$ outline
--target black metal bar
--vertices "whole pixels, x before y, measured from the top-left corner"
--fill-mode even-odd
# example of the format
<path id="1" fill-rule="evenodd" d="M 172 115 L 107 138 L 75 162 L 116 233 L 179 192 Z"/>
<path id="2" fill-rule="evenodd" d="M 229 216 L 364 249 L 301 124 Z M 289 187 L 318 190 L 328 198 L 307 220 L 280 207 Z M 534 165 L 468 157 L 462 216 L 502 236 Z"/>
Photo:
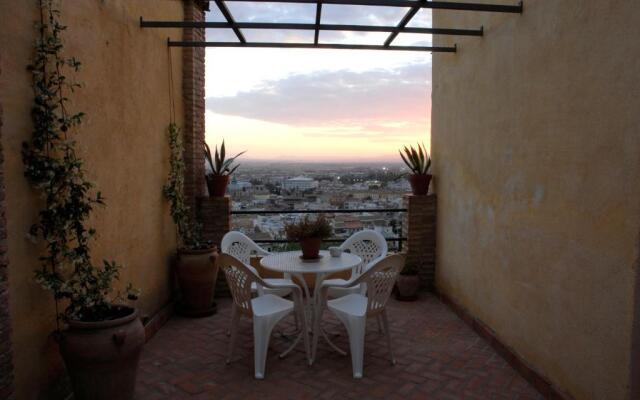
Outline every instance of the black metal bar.
<path id="1" fill-rule="evenodd" d="M 423 46 L 398 46 L 366 45 L 338 44 L 291 43 L 274 43 L 266 42 L 262 43 L 248 42 L 244 43 L 224 42 L 208 42 L 186 41 L 169 41 L 168 44 L 171 47 L 223 47 L 268 48 L 295 48 L 310 49 L 314 48 L 323 49 L 340 49 L 363 50 L 380 50 L 403 51 L 447 52 L 455 53 L 457 49 L 456 46 L 451 47 Z"/>
<path id="2" fill-rule="evenodd" d="M 517 5 L 481 4 L 477 3 L 455 2 L 428 1 L 419 6 L 422 8 L 469 11 L 496 12 L 513 13 L 522 13 L 523 8 L 522 1 Z M 415 0 L 323 0 L 323 4 L 340 5 L 377 6 L 410 8 L 416 6 Z M 239 2 L 266 3 L 316 4 L 318 0 L 224 0 L 230 2 Z"/>
<path id="3" fill-rule="evenodd" d="M 407 208 L 391 208 L 387 209 L 356 209 L 358 210 L 341 209 L 308 210 L 232 210 L 231 215 L 249 215 L 272 214 L 348 214 L 365 213 L 363 212 L 372 213 L 382 213 L 403 212 L 407 212 Z"/>
<path id="4" fill-rule="evenodd" d="M 316 30 L 316 27 L 321 31 L 350 31 L 373 32 L 393 32 L 398 28 L 393 26 L 377 26 L 355 25 L 327 24 L 320 24 L 317 26 L 315 24 L 293 23 L 272 23 L 250 22 L 236 22 L 235 26 L 242 29 L 260 29 L 283 30 Z M 140 26 L 144 28 L 206 28 L 229 29 L 233 26 L 226 22 L 207 22 L 185 21 L 144 21 L 141 17 Z M 483 29 L 427 28 L 417 27 L 403 27 L 402 33 L 413 33 L 443 35 L 476 36 L 483 36 Z"/>
<path id="5" fill-rule="evenodd" d="M 418 4 L 409 10 L 398 24 L 396 28 L 388 37 L 384 42 L 384 46 L 389 46 L 397 36 L 406 26 L 421 8 Z M 425 2 L 424 0 L 420 0 L 420 4 Z"/>
<path id="6" fill-rule="evenodd" d="M 258 239 L 253 242 L 260 243 L 280 243 L 284 244 L 289 243 L 298 243 L 294 240 L 280 239 L 261 239 L 263 240 Z M 384 238 L 389 242 L 397 242 L 401 243 L 407 241 L 407 238 L 402 237 L 400 238 Z M 326 239 L 322 241 L 328 243 L 335 243 L 342 242 L 346 239 L 334 238 L 336 239 Z"/>
<path id="7" fill-rule="evenodd" d="M 316 9 L 315 34 L 314 32 L 314 44 L 318 44 L 319 42 L 320 26 L 322 10 L 322 5 L 321 1 L 318 1 Z"/>
<path id="8" fill-rule="evenodd" d="M 216 4 L 227 21 L 231 26 L 238 39 L 242 43 L 246 43 L 246 39 L 240 30 L 236 25 L 236 23 L 233 17 L 223 0 L 215 0 Z"/>

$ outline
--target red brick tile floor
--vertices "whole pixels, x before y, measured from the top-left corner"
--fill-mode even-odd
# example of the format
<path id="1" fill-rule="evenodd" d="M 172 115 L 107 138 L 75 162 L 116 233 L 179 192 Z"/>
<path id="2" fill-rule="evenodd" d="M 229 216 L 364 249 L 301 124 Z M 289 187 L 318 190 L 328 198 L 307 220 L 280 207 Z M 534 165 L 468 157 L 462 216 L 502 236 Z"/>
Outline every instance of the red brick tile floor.
<path id="1" fill-rule="evenodd" d="M 543 399 L 541 395 L 513 369 L 480 337 L 433 295 L 423 294 L 418 302 L 404 303 L 391 300 L 388 307 L 392 338 L 397 363 L 394 367 L 389 362 L 385 338 L 379 332 L 374 318 L 367 326 L 363 379 L 352 379 L 350 356 L 342 356 L 332 350 L 326 342 L 320 339 L 316 363 L 308 367 L 302 343 L 284 359 L 277 357 L 290 343 L 276 332 L 293 330 L 293 318 L 287 318 L 276 327 L 270 343 L 265 379 L 261 381 L 253 379 L 253 343 L 251 321 L 244 318 L 240 325 L 237 345 L 232 364 L 225 364 L 231 303 L 229 299 L 219 299 L 217 315 L 201 319 L 191 319 L 175 316 L 144 347 L 138 375 L 136 399 L 422 399 Z M 343 349 L 348 349 L 347 333 L 329 311 L 325 311 L 323 324 L 333 335 L 335 343 Z"/>

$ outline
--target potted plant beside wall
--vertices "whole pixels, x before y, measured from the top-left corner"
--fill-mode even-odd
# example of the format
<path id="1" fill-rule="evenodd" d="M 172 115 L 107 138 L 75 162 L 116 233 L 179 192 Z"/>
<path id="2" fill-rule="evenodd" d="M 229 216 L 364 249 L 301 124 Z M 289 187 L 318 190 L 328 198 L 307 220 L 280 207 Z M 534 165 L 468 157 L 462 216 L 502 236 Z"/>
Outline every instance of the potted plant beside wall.
<path id="1" fill-rule="evenodd" d="M 423 145 L 417 144 L 417 149 L 412 146 L 404 147 L 403 152 L 401 149 L 399 152 L 402 159 L 412 173 L 409 177 L 413 195 L 427 195 L 429 186 L 432 176 L 429 172 L 431 164 L 431 158 Z"/>
<path id="2" fill-rule="evenodd" d="M 302 258 L 310 260 L 319 258 L 319 252 L 323 239 L 329 238 L 332 234 L 332 227 L 326 218 L 322 214 L 315 219 L 312 219 L 308 216 L 296 223 L 285 225 L 286 238 L 290 240 L 298 241 L 302 250 Z"/>
<path id="3" fill-rule="evenodd" d="M 401 301 L 417 301 L 420 284 L 420 280 L 418 274 L 418 268 L 412 264 L 406 264 L 405 266 L 399 275 L 396 284 L 396 298 Z"/>
<path id="4" fill-rule="evenodd" d="M 240 165 L 234 165 L 236 159 L 246 152 L 244 151 L 231 158 L 226 158 L 226 152 L 224 140 L 223 139 L 219 152 L 216 144 L 215 153 L 212 155 L 210 148 L 205 142 L 204 146 L 205 156 L 210 170 L 205 176 L 210 197 L 221 197 L 225 196 L 226 191 L 229 181 L 230 176 Z"/>
<path id="5" fill-rule="evenodd" d="M 60 12 L 52 0 L 40 1 L 41 23 L 35 49 L 35 57 L 29 68 L 33 79 L 34 103 L 32 108 L 33 126 L 32 140 L 24 143 L 22 153 L 26 178 L 41 198 L 42 209 L 38 213 L 38 221 L 31 226 L 29 237 L 43 249 L 39 257 L 40 265 L 35 274 L 36 281 L 44 288 L 52 292 L 56 307 L 56 337 L 69 376 L 75 399 L 133 399 L 139 357 L 145 340 L 145 332 L 136 309 L 126 303 L 130 300 L 135 300 L 138 294 L 130 284 L 118 291 L 113 288 L 122 268 L 115 261 L 105 261 L 99 266 L 93 263 L 90 245 L 97 232 L 89 226 L 94 207 L 104 205 L 104 199 L 85 176 L 84 163 L 77 150 L 74 138 L 78 133 L 84 114 L 71 112 L 68 97 L 81 86 L 64 74 L 70 67 L 77 72 L 81 65 L 74 57 L 66 58 L 61 55 L 64 46 L 61 38 L 65 28 L 59 21 Z"/>
<path id="6" fill-rule="evenodd" d="M 170 203 L 170 212 L 176 226 L 178 239 L 177 259 L 175 266 L 175 273 L 180 291 L 180 312 L 184 315 L 196 317 L 201 317 L 213 314 L 217 310 L 213 301 L 218 272 L 216 261 L 216 247 L 210 242 L 203 239 L 200 225 L 191 220 L 189 207 L 186 205 L 184 193 L 184 179 L 185 167 L 183 158 L 184 148 L 183 148 L 181 131 L 175 123 L 171 123 L 168 128 L 170 148 L 170 172 L 168 180 L 163 189 L 164 194 Z"/>

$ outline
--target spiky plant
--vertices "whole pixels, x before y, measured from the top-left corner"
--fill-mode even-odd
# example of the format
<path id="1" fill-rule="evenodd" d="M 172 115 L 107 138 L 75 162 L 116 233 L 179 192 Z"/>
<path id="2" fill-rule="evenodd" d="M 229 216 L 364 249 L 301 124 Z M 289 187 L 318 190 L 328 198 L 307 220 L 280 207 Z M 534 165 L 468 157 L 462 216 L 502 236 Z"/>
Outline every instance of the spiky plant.
<path id="1" fill-rule="evenodd" d="M 399 153 L 402 159 L 412 172 L 413 174 L 420 175 L 424 175 L 428 174 L 431 163 L 431 159 L 423 144 L 422 147 L 418 142 L 417 149 L 412 146 L 404 146 L 404 155 L 402 150 L 399 150 Z"/>
<path id="2" fill-rule="evenodd" d="M 236 159 L 246 152 L 246 151 L 239 153 L 235 156 L 227 159 L 224 140 L 223 140 L 219 152 L 216 144 L 215 151 L 213 157 L 209 146 L 204 142 L 204 146 L 205 156 L 211 169 L 211 175 L 231 175 L 240 165 L 233 165 Z"/>

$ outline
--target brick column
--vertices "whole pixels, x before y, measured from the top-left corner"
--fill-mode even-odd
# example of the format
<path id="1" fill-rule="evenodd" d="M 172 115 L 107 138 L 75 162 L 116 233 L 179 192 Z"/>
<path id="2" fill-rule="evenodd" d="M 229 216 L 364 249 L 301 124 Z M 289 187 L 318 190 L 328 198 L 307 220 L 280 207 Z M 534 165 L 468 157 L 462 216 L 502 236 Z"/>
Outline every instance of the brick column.
<path id="1" fill-rule="evenodd" d="M 196 209 L 196 197 L 204 195 L 205 182 L 204 177 L 204 157 L 203 146 L 205 134 L 205 49 L 201 47 L 197 48 L 184 47 L 183 52 L 183 75 L 182 86 L 184 105 L 184 125 L 183 129 L 184 141 L 185 181 L 184 187 L 186 200 L 192 211 Z M 184 0 L 184 21 L 204 21 L 205 10 L 209 3 L 196 0 Z M 183 33 L 183 41 L 205 41 L 205 30 L 201 28 L 184 28 Z"/>
<path id="2" fill-rule="evenodd" d="M 223 236 L 230 231 L 231 217 L 231 202 L 229 196 L 220 198 L 208 197 L 197 197 L 197 214 L 199 222 L 202 223 L 204 238 L 211 241 L 219 248 Z M 216 285 L 216 297 L 230 297 L 230 293 L 225 278 L 224 274 L 221 270 Z"/>
<path id="3" fill-rule="evenodd" d="M 4 158 L 1 143 L 0 144 L 0 399 L 8 399 L 13 398 L 13 372 L 11 334 L 11 321 L 9 311 L 9 293 L 8 270 L 7 245 L 7 236 L 5 210 L 5 199 L 4 170 L 3 166 Z M 2 123 L 2 109 L 0 105 L 0 138 L 2 137 L 1 133 Z"/>
<path id="4" fill-rule="evenodd" d="M 435 251 L 436 229 L 436 196 L 432 194 L 425 196 L 404 195 L 404 205 L 407 211 L 403 225 L 403 236 L 407 238 L 407 263 L 417 266 L 423 289 L 434 289 L 435 275 Z"/>

